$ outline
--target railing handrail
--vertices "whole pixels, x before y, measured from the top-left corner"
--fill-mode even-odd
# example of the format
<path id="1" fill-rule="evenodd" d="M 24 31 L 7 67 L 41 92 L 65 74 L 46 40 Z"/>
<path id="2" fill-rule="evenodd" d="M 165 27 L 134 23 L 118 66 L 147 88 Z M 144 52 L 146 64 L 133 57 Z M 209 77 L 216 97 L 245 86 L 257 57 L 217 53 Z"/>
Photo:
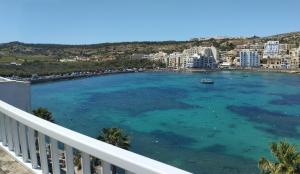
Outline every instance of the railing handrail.
<path id="1" fill-rule="evenodd" d="M 135 173 L 150 174 L 191 174 L 191 173 L 163 163 L 154 160 L 120 148 L 111 145 L 71 130 L 42 119 L 35 116 L 31 114 L 17 108 L 0 100 L 0 112 L 13 119 L 29 127 L 72 147 L 105 161 L 125 169 Z"/>

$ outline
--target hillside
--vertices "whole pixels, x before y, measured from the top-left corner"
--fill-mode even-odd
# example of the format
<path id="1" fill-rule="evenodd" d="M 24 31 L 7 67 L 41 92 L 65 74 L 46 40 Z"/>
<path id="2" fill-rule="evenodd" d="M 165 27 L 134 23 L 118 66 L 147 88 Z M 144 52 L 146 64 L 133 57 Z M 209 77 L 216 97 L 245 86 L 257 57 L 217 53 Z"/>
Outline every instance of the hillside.
<path id="1" fill-rule="evenodd" d="M 0 44 L 0 67 L 1 65 L 0 75 L 19 75 L 30 76 L 31 73 L 44 74 L 63 73 L 78 70 L 95 70 L 100 68 L 109 67 L 108 64 L 112 63 L 115 67 L 124 68 L 128 67 L 128 62 L 125 67 L 122 63 L 118 65 L 118 62 L 127 62 L 134 53 L 146 54 L 155 53 L 161 51 L 168 53 L 178 51 L 182 51 L 193 46 L 209 46 L 213 45 L 222 51 L 229 51 L 235 48 L 236 45 L 250 43 L 264 43 L 269 40 L 278 40 L 282 43 L 294 44 L 299 46 L 300 40 L 300 32 L 292 32 L 265 37 L 259 37 L 255 36 L 250 38 L 242 39 L 211 39 L 199 41 L 195 40 L 189 41 L 173 41 L 151 42 L 133 42 L 111 43 L 106 43 L 86 45 L 71 45 L 49 44 L 32 44 L 17 42 L 4 43 Z M 90 62 L 73 62 L 63 63 L 58 60 L 65 59 L 72 59 L 78 57 L 88 60 Z M 151 67 L 154 62 L 142 62 L 143 66 Z M 10 65 L 11 62 L 15 62 L 23 65 L 17 67 Z M 101 62 L 106 62 L 104 67 L 100 66 Z M 140 61 L 135 63 L 140 66 Z M 125 61 L 120 61 L 121 59 Z"/>
<path id="2" fill-rule="evenodd" d="M 269 40 L 278 40 L 282 43 L 299 44 L 300 40 L 300 32 L 292 32 L 281 34 L 261 38 L 255 37 L 244 39 L 211 39 L 203 41 L 174 41 L 152 42 L 134 42 L 112 43 L 108 43 L 85 45 L 70 45 L 48 44 L 28 44 L 19 42 L 15 42 L 0 44 L 0 64 L 9 63 L 12 61 L 16 61 L 21 63 L 25 61 L 44 61 L 48 62 L 56 61 L 59 59 L 68 58 L 77 56 L 94 58 L 100 61 L 122 58 L 129 58 L 131 54 L 138 53 L 147 54 L 162 51 L 169 53 L 176 51 L 181 51 L 192 46 L 197 46 L 201 45 L 205 46 L 209 46 L 213 45 L 222 50 L 230 50 L 239 44 L 258 42 L 256 43 L 263 43 Z"/>
<path id="3" fill-rule="evenodd" d="M 12 61 L 17 61 L 24 62 L 25 60 L 30 61 L 57 61 L 57 59 L 69 58 L 77 56 L 84 57 L 94 58 L 101 61 L 122 58 L 129 58 L 132 54 L 136 53 L 140 53 L 147 54 L 162 51 L 169 53 L 175 51 L 181 51 L 194 45 L 190 42 L 165 41 L 167 42 L 137 42 L 115 43 L 108 43 L 88 45 L 68 45 L 46 44 L 28 44 L 17 42 L 6 43 L 0 45 L 0 63 L 8 63 Z"/>
<path id="4" fill-rule="evenodd" d="M 282 43 L 298 44 L 297 45 L 300 43 L 300 32 L 289 32 L 291 33 L 287 33 L 275 35 L 264 38 L 267 39 L 274 40 L 278 40 Z"/>

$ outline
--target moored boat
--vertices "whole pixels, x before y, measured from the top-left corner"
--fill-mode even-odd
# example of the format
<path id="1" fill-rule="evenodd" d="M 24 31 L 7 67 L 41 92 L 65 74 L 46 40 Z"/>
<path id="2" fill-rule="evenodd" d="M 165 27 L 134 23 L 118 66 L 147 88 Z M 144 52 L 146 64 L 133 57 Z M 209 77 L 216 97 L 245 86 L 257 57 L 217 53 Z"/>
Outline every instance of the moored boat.
<path id="1" fill-rule="evenodd" d="M 206 84 L 214 84 L 214 81 L 212 79 L 208 79 L 204 78 L 206 79 L 201 79 L 201 83 Z"/>

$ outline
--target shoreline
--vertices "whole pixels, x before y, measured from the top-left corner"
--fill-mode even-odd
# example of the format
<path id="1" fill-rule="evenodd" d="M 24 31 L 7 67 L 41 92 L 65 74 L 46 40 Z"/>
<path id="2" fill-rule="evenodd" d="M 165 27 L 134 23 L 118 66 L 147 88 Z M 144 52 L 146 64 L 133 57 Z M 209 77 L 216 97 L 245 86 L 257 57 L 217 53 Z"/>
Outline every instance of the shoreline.
<path id="1" fill-rule="evenodd" d="M 151 70 L 151 72 L 200 72 L 198 73 L 204 72 L 210 72 L 227 71 L 234 71 L 251 72 L 259 72 L 276 73 L 281 73 L 296 74 L 300 74 L 300 69 L 289 69 L 291 70 L 285 69 L 266 69 L 258 68 L 246 69 L 238 68 L 222 69 L 219 68 L 215 69 L 165 69 L 155 70 Z"/>
<path id="2" fill-rule="evenodd" d="M 213 72 L 226 71 L 230 71 L 253 72 L 262 72 L 273 73 L 277 73 L 300 74 L 300 69 L 286 70 L 288 69 L 282 70 L 284 69 L 265 69 L 259 68 L 245 69 L 239 68 L 219 69 L 221 68 L 213 69 L 169 69 L 166 68 L 162 69 L 152 69 L 144 70 L 146 69 L 133 70 L 129 69 L 120 71 L 121 70 L 109 70 L 102 72 L 81 72 L 81 73 L 58 75 L 42 76 L 27 78 L 16 77 L 18 78 L 11 77 L 7 77 L 10 79 L 20 81 L 27 81 L 31 83 L 32 84 L 36 84 L 52 82 L 68 80 L 81 79 L 85 78 L 101 76 L 118 74 L 127 73 L 148 72 L 185 72 L 200 73 Z"/>
<path id="3" fill-rule="evenodd" d="M 59 75 L 41 76 L 29 78 L 25 78 L 17 77 L 18 78 L 10 77 L 5 77 L 12 80 L 23 81 L 27 81 L 31 83 L 32 84 L 37 84 L 44 83 L 61 81 L 70 80 L 80 79 L 92 77 L 102 76 L 118 74 L 129 73 L 144 72 L 144 70 L 126 70 L 120 71 L 116 70 L 114 71 L 96 72 L 88 72 L 76 74 L 69 74 Z"/>

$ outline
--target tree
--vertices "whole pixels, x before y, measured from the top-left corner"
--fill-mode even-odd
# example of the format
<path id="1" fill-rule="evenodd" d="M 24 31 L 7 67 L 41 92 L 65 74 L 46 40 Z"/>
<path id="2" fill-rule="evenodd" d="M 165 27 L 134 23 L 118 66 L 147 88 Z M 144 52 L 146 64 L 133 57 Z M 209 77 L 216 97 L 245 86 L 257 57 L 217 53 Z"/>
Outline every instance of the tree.
<path id="1" fill-rule="evenodd" d="M 296 145 L 290 145 L 289 143 L 282 141 L 278 142 L 280 143 L 272 143 L 270 147 L 270 149 L 272 153 L 276 160 L 275 162 L 266 159 L 266 158 L 262 157 L 259 161 L 258 165 L 261 171 L 261 174 L 299 174 L 300 172 L 300 154 L 297 150 Z"/>
<path id="2" fill-rule="evenodd" d="M 51 112 L 49 112 L 47 108 L 44 108 L 40 107 L 32 111 L 34 115 L 38 117 L 51 122 L 54 123 L 54 119 Z"/>
<path id="3" fill-rule="evenodd" d="M 128 135 L 120 128 L 103 128 L 101 133 L 100 134 L 97 138 L 97 139 L 113 145 L 124 149 L 128 150 L 130 146 L 130 140 Z"/>
<path id="4" fill-rule="evenodd" d="M 115 146 L 128 150 L 130 147 L 130 139 L 128 135 L 120 128 L 103 128 L 101 133 L 100 134 L 97 138 L 97 139 Z M 112 165 L 112 174 L 116 174 L 116 166 Z"/>

